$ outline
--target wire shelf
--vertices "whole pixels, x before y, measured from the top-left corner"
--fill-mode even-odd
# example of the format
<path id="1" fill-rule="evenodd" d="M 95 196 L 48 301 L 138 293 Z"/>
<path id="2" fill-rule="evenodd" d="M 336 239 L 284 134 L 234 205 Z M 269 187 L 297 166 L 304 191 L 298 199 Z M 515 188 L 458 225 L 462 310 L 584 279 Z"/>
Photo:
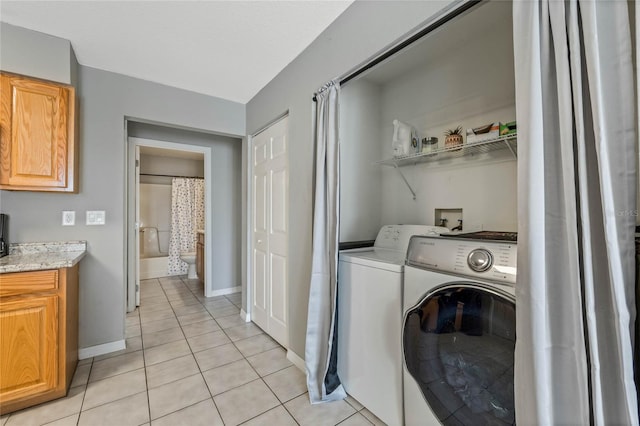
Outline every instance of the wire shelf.
<path id="1" fill-rule="evenodd" d="M 410 165 L 433 162 L 440 162 L 451 159 L 482 154 L 494 151 L 505 150 L 509 150 L 516 159 L 517 157 L 517 134 L 511 134 L 500 138 L 453 147 L 443 148 L 426 153 L 421 153 L 379 161 L 375 164 L 394 167 L 394 168 Z"/>

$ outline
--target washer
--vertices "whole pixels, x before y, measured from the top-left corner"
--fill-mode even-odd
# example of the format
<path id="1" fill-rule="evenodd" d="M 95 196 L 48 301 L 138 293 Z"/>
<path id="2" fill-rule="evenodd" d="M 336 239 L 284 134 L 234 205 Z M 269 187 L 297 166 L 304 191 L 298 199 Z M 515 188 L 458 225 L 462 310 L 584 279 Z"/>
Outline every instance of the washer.
<path id="1" fill-rule="evenodd" d="M 402 338 L 405 424 L 409 426 L 462 425 L 504 425 L 515 424 L 513 374 L 515 339 L 515 295 L 517 247 L 515 241 L 490 241 L 455 237 L 451 238 L 413 237 L 408 248 L 404 282 Z M 505 238 L 505 233 L 499 233 L 498 238 Z M 489 235 L 485 231 L 480 237 Z"/>
<path id="2" fill-rule="evenodd" d="M 406 250 L 411 236 L 417 234 L 448 232 L 447 228 L 419 225 L 387 225 L 380 229 L 373 247 L 341 251 L 339 255 L 338 276 L 338 374 L 346 391 L 388 425 L 403 425 L 402 389 L 402 362 L 400 329 L 402 321 L 402 283 Z"/>

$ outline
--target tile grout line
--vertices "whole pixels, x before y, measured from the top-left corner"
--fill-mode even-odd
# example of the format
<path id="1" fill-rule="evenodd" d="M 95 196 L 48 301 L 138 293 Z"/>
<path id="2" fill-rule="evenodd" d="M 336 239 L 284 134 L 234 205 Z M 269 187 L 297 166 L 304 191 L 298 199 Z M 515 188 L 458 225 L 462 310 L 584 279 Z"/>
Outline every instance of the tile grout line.
<path id="1" fill-rule="evenodd" d="M 240 423 L 243 424 L 275 408 L 279 405 L 286 409 L 279 399 L 268 385 L 264 380 L 264 379 L 247 358 L 240 350 L 237 346 L 235 341 L 231 340 L 231 337 L 227 333 L 214 318 L 214 320 L 218 325 L 225 335 L 230 341 L 233 346 L 243 358 L 242 358 L 256 374 L 259 378 L 227 390 L 217 395 L 221 395 L 234 389 L 237 389 L 250 383 L 252 383 L 260 379 L 262 382 L 273 395 L 279 404 L 264 411 L 259 413 L 252 417 Z M 211 396 L 211 398 L 224 424 L 224 420 L 218 408 L 213 395 L 206 380 L 203 374 L 202 376 L 204 381 Z M 236 307 L 234 303 L 229 300 L 226 296 L 222 296 L 227 300 L 232 303 L 232 305 Z M 299 424 L 294 417 L 294 421 L 299 425 Z M 201 368 L 198 363 L 198 368 Z M 247 338 L 253 337 L 252 335 Z M 200 370 L 201 374 L 204 373 Z M 238 339 L 239 341 L 244 339 Z M 214 368 L 221 367 L 219 366 Z M 261 330 L 263 333 L 265 332 Z"/>
<path id="2" fill-rule="evenodd" d="M 264 378 L 270 376 L 293 366 L 296 367 L 293 364 L 274 371 L 262 376 L 249 361 L 247 357 L 241 352 L 245 360 L 256 373 L 260 379 L 265 385 L 274 395 L 282 408 L 289 414 L 296 424 L 300 425 L 300 424 L 291 411 L 287 408 L 285 404 L 305 394 L 307 392 L 304 392 L 291 398 L 286 401 L 281 401 L 266 381 Z M 337 426 L 345 421 L 349 418 L 361 412 L 346 401 L 347 405 L 354 409 L 354 413 L 334 425 Z M 260 413 L 253 417 L 241 423 L 244 424 L 257 417 L 278 407 L 277 406 L 269 409 L 264 412 Z M 265 351 L 260 352 L 256 354 L 250 355 L 253 356 L 266 352 L 277 348 L 273 348 Z M 371 423 L 367 417 L 363 416 L 367 422 Z M 278 347 L 284 349 L 279 343 Z M 263 334 L 269 335 L 267 334 L 263 329 Z M 241 385 L 232 389 L 234 389 L 245 385 Z M 232 342 L 235 346 L 236 342 Z M 236 346 L 236 349 L 240 350 Z M 252 381 L 248 383 L 252 383 Z"/>
<path id="3" fill-rule="evenodd" d="M 186 343 L 189 348 L 191 355 L 196 363 L 197 366 L 197 362 L 189 344 L 186 336 L 174 308 L 168 296 L 164 287 L 158 278 L 159 284 L 167 300 L 182 334 Z M 148 384 L 146 368 L 147 368 L 145 361 L 145 379 L 147 382 L 147 395 L 149 410 L 149 421 L 150 425 L 154 420 L 158 420 L 152 418 L 151 413 L 150 390 Z M 186 407 L 181 408 L 181 409 L 165 414 L 165 416 L 172 414 L 177 412 Z M 178 358 L 173 358 L 169 360 L 163 361 L 163 362 L 167 362 Z M 143 343 L 143 358 L 144 356 L 144 341 Z M 180 281 L 184 286 L 184 283 L 180 277 Z M 185 379 L 183 378 L 174 381 L 170 383 L 180 380 Z M 161 364 L 161 362 L 153 365 Z M 191 377 L 190 375 L 186 377 Z M 162 416 L 158 418 L 165 417 Z M 203 401 L 199 401 L 198 403 Z"/>
<path id="4" fill-rule="evenodd" d="M 282 406 L 285 410 L 294 420 L 298 425 L 298 423 L 284 405 L 288 401 L 282 402 L 279 399 L 275 394 L 272 389 L 265 380 L 265 377 L 276 373 L 290 367 L 291 366 L 284 367 L 275 371 L 271 372 L 263 377 L 258 372 L 254 366 L 251 363 L 246 355 L 240 351 L 236 343 L 253 338 L 262 334 L 266 334 L 261 329 L 261 333 L 257 335 L 245 337 L 241 339 L 235 341 L 231 340 L 231 336 L 227 332 L 227 330 L 235 327 L 231 327 L 223 328 L 213 316 L 212 310 L 213 312 L 216 308 L 206 306 L 201 299 L 200 299 L 195 295 L 194 291 L 188 284 L 184 283 L 184 279 L 180 278 L 181 284 L 189 290 L 196 298 L 197 304 L 204 308 L 208 315 L 210 319 L 214 319 L 214 322 L 227 338 L 234 348 L 239 353 L 242 358 L 241 359 L 245 361 L 256 374 L 257 378 L 249 383 L 256 381 L 260 379 L 274 395 L 277 402 L 278 400 L 278 405 L 258 414 L 251 418 L 244 421 L 245 424 L 248 421 L 280 406 Z M 144 344 L 143 332 L 142 331 L 144 327 L 142 323 L 142 318 L 141 314 L 142 310 L 137 309 L 137 315 L 138 321 L 137 325 L 140 331 L 141 346 L 143 361 L 143 367 L 141 367 L 145 369 L 145 391 L 147 394 L 148 409 L 149 421 L 152 421 L 151 417 L 150 408 L 151 407 L 149 395 L 149 387 L 147 371 L 146 372 L 147 366 L 146 361 L 145 350 L 147 349 Z M 164 295 L 164 297 L 172 311 L 174 317 L 177 321 L 184 339 L 187 343 L 190 350 L 190 354 L 195 361 L 195 354 L 212 348 L 208 348 L 201 351 L 195 352 L 193 350 L 189 344 L 187 337 L 184 331 L 184 327 L 192 324 L 183 325 L 179 320 L 175 308 L 172 303 L 166 291 L 166 289 L 158 279 L 154 279 Z M 83 400 L 81 404 L 80 410 L 76 424 L 79 424 L 81 416 L 83 412 L 89 410 L 83 410 L 86 394 L 89 384 L 89 379 L 93 370 L 96 361 L 95 357 L 91 359 L 87 381 L 84 385 Z M 208 385 L 204 379 L 203 373 L 210 370 L 202 370 L 196 360 L 197 368 L 205 383 L 209 392 L 210 398 L 213 401 L 217 411 L 221 418 L 220 412 L 218 408 L 213 399 L 214 397 L 208 387 Z M 230 306 L 224 306 L 219 309 L 223 309 L 227 307 L 233 306 L 238 309 L 240 309 L 234 302 L 224 295 L 218 300 L 225 300 L 231 304 Z M 124 372 L 110 376 L 105 377 L 96 381 L 91 383 L 96 383 L 100 381 L 120 375 L 130 373 L 137 370 L 135 369 L 133 370 Z M 162 416 L 158 418 L 161 418 L 167 416 L 176 412 L 200 403 L 206 400 L 195 402 L 187 406 L 180 408 L 180 409 Z M 133 395 L 129 395 L 129 396 L 117 399 L 113 401 L 106 402 L 95 407 L 90 408 L 92 409 L 118 401 L 127 398 L 131 397 Z M 249 356 L 255 356 L 276 348 L 270 348 Z M 116 357 L 121 356 L 132 354 L 138 351 L 133 351 L 128 353 L 124 353 L 116 356 Z M 212 368 L 218 368 L 239 360 L 229 362 Z M 245 385 L 245 384 L 229 389 L 221 393 L 221 394 Z M 177 358 L 172 358 L 174 359 L 163 361 L 164 362 L 169 362 Z M 288 400 L 296 399 L 295 398 L 301 396 L 298 395 Z M 233 316 L 238 314 L 232 314 L 228 317 Z M 218 347 L 223 345 L 219 345 L 213 347 L 213 348 Z M 165 331 L 163 330 L 158 330 L 158 332 Z M 190 305 L 182 305 L 185 306 L 192 306 Z M 189 336 L 194 337 L 199 335 Z M 281 345 L 276 346 L 281 348 Z M 208 321 L 209 319 L 203 320 Z M 105 358 L 106 360 L 110 358 Z M 227 316 L 223 316 L 222 318 Z M 163 319 L 157 320 L 159 321 Z M 197 321 L 196 323 L 201 321 Z M 241 327 L 242 325 L 238 326 Z"/>
<path id="5" fill-rule="evenodd" d="M 233 345 L 236 349 L 242 355 L 244 360 L 257 375 L 259 378 L 253 381 L 260 380 L 274 396 L 278 402 L 285 410 L 294 420 L 295 423 L 299 425 L 296 419 L 291 414 L 277 396 L 270 386 L 266 382 L 263 377 L 256 369 L 251 363 L 247 357 L 243 354 L 232 340 Z M 241 425 L 277 407 L 277 406 L 269 409 L 263 412 L 259 413 L 255 416 L 241 423 Z M 252 356 L 269 351 L 270 349 L 266 350 L 257 354 L 250 355 Z M 273 374 L 282 370 L 278 370 L 269 374 Z M 266 334 L 263 329 L 263 334 Z M 282 348 L 279 344 L 277 345 Z M 240 386 L 247 385 L 245 384 Z M 239 341 L 243 339 L 237 340 Z M 252 381 L 248 383 L 252 383 Z M 235 387 L 237 388 L 241 386 Z"/>
<path id="6" fill-rule="evenodd" d="M 79 425 L 81 415 L 84 411 L 88 411 L 99 407 L 131 397 L 132 395 L 126 396 L 112 401 L 106 402 L 102 404 L 97 405 L 86 410 L 83 410 L 85 400 L 87 391 L 90 383 L 96 383 L 110 378 L 140 370 L 144 368 L 144 367 L 125 372 L 102 378 L 93 382 L 90 382 L 91 374 L 94 367 L 94 363 L 107 360 L 111 358 L 106 358 L 102 360 L 98 361 L 95 360 L 96 356 L 91 358 L 89 373 L 87 377 L 87 381 L 83 395 L 83 400 L 81 404 L 79 415 L 76 425 Z M 133 351 L 128 353 L 124 353 L 113 357 L 112 358 L 116 358 L 119 356 L 126 355 L 139 351 Z M 143 355 L 143 361 L 144 363 L 144 353 Z M 139 318 L 139 311 L 138 316 Z"/>
<path id="7" fill-rule="evenodd" d="M 265 378 L 261 377 L 266 386 L 267 386 L 276 397 L 285 411 L 287 412 L 297 425 L 301 425 L 300 424 L 294 416 L 285 405 L 288 402 L 292 401 L 292 400 L 297 398 L 304 394 L 305 392 L 301 394 L 295 396 L 286 401 L 281 401 L 275 393 L 274 391 L 264 379 Z M 283 370 L 278 370 L 281 371 Z M 271 373 L 274 374 L 276 373 Z"/>
<path id="8" fill-rule="evenodd" d="M 144 365 L 144 352 L 142 353 L 143 359 L 143 367 L 124 372 L 110 376 L 108 376 L 93 382 L 89 382 L 94 365 L 96 357 L 92 358 L 90 372 L 88 376 L 80 412 L 77 425 L 79 425 L 80 418 L 83 412 L 88 411 L 116 402 L 129 398 L 142 392 L 131 395 L 124 396 L 120 398 L 97 405 L 86 410 L 83 410 L 84 402 L 86 396 L 86 392 L 90 383 L 95 383 L 115 377 L 130 373 L 144 369 L 145 371 L 145 385 L 146 383 L 146 369 Z M 127 355 L 142 351 L 142 349 L 138 351 L 133 351 L 128 353 L 124 353 L 110 358 L 106 358 L 97 362 L 103 361 L 125 355 Z M 148 398 L 148 389 L 144 389 L 147 394 L 147 400 Z M 139 316 L 139 309 L 138 311 L 138 318 Z M 140 336 L 141 340 L 142 342 L 142 336 Z"/>
<path id="9" fill-rule="evenodd" d="M 217 412 L 220 419 L 224 422 L 220 410 L 215 402 L 213 395 L 205 378 L 202 370 L 191 347 L 187 339 L 188 345 L 199 372 L 200 376 L 203 381 L 208 392 L 211 400 Z M 200 304 L 211 317 L 217 326 L 222 330 L 219 323 L 213 317 L 213 316 L 206 308 L 203 303 L 199 300 L 195 294 L 187 284 L 187 287 L 189 290 L 196 298 Z M 184 281 L 181 277 L 181 280 L 184 285 Z M 180 324 L 181 329 L 183 324 Z"/>
<path id="10" fill-rule="evenodd" d="M 152 421 L 151 414 L 151 405 L 149 391 L 149 386 L 148 381 L 146 360 L 145 353 L 144 339 L 142 331 L 142 320 L 140 308 L 143 302 L 141 297 L 140 305 L 137 309 L 138 313 L 140 328 L 140 333 L 143 362 L 145 378 L 145 384 L 147 400 L 147 410 L 149 423 L 150 425 Z M 166 297 L 166 292 L 165 294 L 164 289 L 161 285 L 160 280 L 156 279 L 159 285 Z M 142 295 L 142 285 L 140 282 L 140 292 Z"/>
<path id="11" fill-rule="evenodd" d="M 189 290 L 192 295 L 196 297 L 197 304 L 204 308 L 209 316 L 223 333 L 236 350 L 242 357 L 241 359 L 245 361 L 256 374 L 258 378 L 249 382 L 250 383 L 259 380 L 261 380 L 278 401 L 278 405 L 258 414 L 251 418 L 244 421 L 243 423 L 248 421 L 280 406 L 282 406 L 285 410 L 297 424 L 299 424 L 295 418 L 284 405 L 287 401 L 281 402 L 266 382 L 264 378 L 290 367 L 291 366 L 287 366 L 269 373 L 263 377 L 261 376 L 242 351 L 241 352 L 235 343 L 252 338 L 264 333 L 263 329 L 259 335 L 245 337 L 245 338 L 233 341 L 226 330 L 234 327 L 223 328 L 218 322 L 216 318 L 214 318 L 212 312 L 217 308 L 206 306 L 200 298 L 195 294 L 193 289 L 189 285 L 184 282 L 184 278 L 180 278 L 181 284 Z M 186 341 L 190 351 L 190 354 L 196 362 L 198 370 L 207 387 L 211 399 L 221 419 L 223 418 L 215 402 L 214 397 L 204 377 L 203 373 L 212 369 L 202 370 L 196 359 L 195 354 L 201 352 L 228 344 L 228 343 L 204 349 L 201 351 L 194 352 L 184 331 L 184 327 L 192 324 L 183 325 L 179 320 L 176 312 L 171 300 L 170 300 L 165 288 L 158 279 L 158 284 L 162 290 L 167 301 L 172 311 L 174 316 L 177 320 L 185 341 Z M 147 368 L 146 361 L 144 357 L 144 352 L 147 348 L 144 347 L 144 342 L 142 342 L 143 358 L 145 374 L 147 396 L 149 407 L 149 419 L 151 420 L 149 393 L 148 381 L 146 369 Z M 162 416 L 160 418 L 173 414 L 179 411 L 205 401 L 206 400 L 194 402 L 194 403 Z M 241 309 L 236 304 L 224 295 L 219 300 L 225 300 L 237 309 Z M 261 354 L 277 348 L 282 348 L 279 344 L 275 348 L 271 348 L 249 356 L 253 356 Z M 140 319 L 140 329 L 141 333 L 140 336 L 142 341 L 142 332 L 143 326 L 141 316 L 139 310 L 138 315 Z M 247 384 L 246 382 L 245 384 L 226 390 L 219 395 L 238 388 Z M 211 368 L 214 369 L 240 360 L 236 360 L 229 363 L 224 364 Z M 179 357 L 164 361 L 158 364 L 171 361 L 180 357 Z M 297 395 L 289 400 L 289 401 L 296 398 L 301 395 Z M 194 323 L 206 321 L 210 319 L 206 319 L 202 321 L 197 321 Z M 228 307 L 228 305 L 220 308 L 221 309 Z M 195 337 L 202 334 L 200 334 L 189 337 Z M 228 316 L 239 315 L 237 314 L 232 314 Z M 159 332 L 165 330 L 157 330 Z M 185 306 L 192 306 L 190 305 L 182 305 Z M 174 381 L 185 379 L 183 378 Z M 193 375 L 194 377 L 197 373 Z"/>
<path id="12" fill-rule="evenodd" d="M 185 332 L 184 334 L 183 326 L 178 319 L 178 317 L 175 313 L 173 306 L 169 300 L 169 304 L 170 304 L 182 333 L 189 349 L 191 355 L 198 369 L 198 373 L 187 377 L 197 376 L 195 375 L 199 374 L 203 381 L 213 403 L 220 418 L 223 419 L 218 408 L 213 399 L 213 395 L 212 395 L 199 364 L 198 363 L 192 348 L 187 338 Z M 195 403 L 185 407 L 183 407 L 178 410 L 165 414 L 167 416 L 175 413 L 181 410 L 197 404 L 201 402 L 206 401 L 206 399 L 201 401 L 195 402 Z M 183 279 L 180 276 L 180 281 L 195 297 L 195 295 L 188 285 L 185 284 Z M 204 309 L 219 327 L 219 324 L 215 320 L 211 314 L 211 313 Z M 196 297 L 196 299 L 201 306 L 204 307 L 201 301 Z M 164 292 L 164 287 L 160 284 L 162 287 Z M 184 378 L 176 380 L 176 381 L 184 379 Z M 150 422 L 152 421 L 150 415 Z M 157 420 L 156 418 L 152 420 Z M 166 291 L 165 294 L 166 296 Z M 171 360 L 166 360 L 169 361 Z M 169 382 L 172 383 L 174 382 Z"/>
<path id="13" fill-rule="evenodd" d="M 80 410 L 78 413 L 78 418 L 76 422 L 76 426 L 80 425 L 80 419 L 82 415 L 82 408 L 83 408 L 89 384 L 89 379 L 91 375 L 91 373 L 93 369 L 94 357 L 92 357 L 90 364 L 89 371 L 86 384 L 84 386 L 82 401 L 80 405 Z M 78 367 L 76 364 L 76 372 Z M 70 387 L 69 392 L 72 391 Z M 73 376 L 72 378 L 72 383 L 73 381 Z M 75 371 L 74 374 L 75 376 Z"/>
<path id="14" fill-rule="evenodd" d="M 244 323 L 223 328 L 218 321 L 220 319 L 239 315 L 238 312 L 216 318 L 214 316 L 218 310 L 234 307 L 236 311 L 242 308 L 232 301 L 226 294 L 213 299 L 217 301 L 224 301 L 229 303 L 219 307 L 214 307 L 206 305 L 206 298 L 197 296 L 198 289 L 191 283 L 185 282 L 185 277 L 177 277 L 173 280 L 170 280 L 164 284 L 157 278 L 153 279 L 149 284 L 153 283 L 154 296 L 147 296 L 147 298 L 154 297 L 154 298 L 162 296 L 165 301 L 157 303 L 158 305 L 166 303 L 177 323 L 177 327 L 170 327 L 170 329 L 179 327 L 183 338 L 187 344 L 189 350 L 189 354 L 196 363 L 198 373 L 162 384 L 164 385 L 195 376 L 199 373 L 207 388 L 209 398 L 194 402 L 169 413 L 164 414 L 156 419 L 152 419 L 151 414 L 151 408 L 149 379 L 147 368 L 152 367 L 147 365 L 146 356 L 146 351 L 156 346 L 146 348 L 143 333 L 145 326 L 156 321 L 168 320 L 170 318 L 162 318 L 152 321 L 148 321 L 143 325 L 142 315 L 145 307 L 154 305 L 144 305 L 144 296 L 141 300 L 141 306 L 135 310 L 135 315 L 131 316 L 127 316 L 127 318 L 137 318 L 137 327 L 140 334 L 136 336 L 127 337 L 125 334 L 125 340 L 136 337 L 140 337 L 140 349 L 136 351 L 126 352 L 97 361 L 96 357 L 92 357 L 88 365 L 89 370 L 83 391 L 82 400 L 75 425 L 79 425 L 83 414 L 88 411 L 132 397 L 140 394 L 129 395 L 110 401 L 103 403 L 85 410 L 84 405 L 86 401 L 86 394 L 90 384 L 95 383 L 139 370 L 135 369 L 104 377 L 90 383 L 91 376 L 95 371 L 96 363 L 110 359 L 133 354 L 141 350 L 142 359 L 145 377 L 145 390 L 147 398 L 148 410 L 147 410 L 149 422 L 174 414 L 180 411 L 201 403 L 209 399 L 213 402 L 219 417 L 222 419 L 221 413 L 214 399 L 214 397 L 204 376 L 204 373 L 214 369 L 222 367 L 241 360 L 248 364 L 251 370 L 256 374 L 257 378 L 241 385 L 226 390 L 216 395 L 218 396 L 256 381 L 260 379 L 275 398 L 276 405 L 242 422 L 243 424 L 263 415 L 268 412 L 281 406 L 296 424 L 300 424 L 285 404 L 305 394 L 305 391 L 285 401 L 281 401 L 272 388 L 265 379 L 286 369 L 292 366 L 288 365 L 269 372 L 263 376 L 258 371 L 251 362 L 249 358 L 257 356 L 276 349 L 284 349 L 275 341 L 276 346 L 263 350 L 258 344 L 259 352 L 245 355 L 236 344 L 260 336 L 265 336 L 270 339 L 272 338 L 252 322 L 248 324 L 252 324 L 260 330 L 259 334 L 247 336 L 236 340 L 232 340 L 230 332 L 231 329 L 243 327 Z M 184 328 L 197 323 L 211 320 L 219 328 L 215 331 L 222 331 L 228 342 L 223 344 L 204 349 L 194 352 L 192 347 L 188 339 L 199 336 L 208 332 L 196 334 L 192 336 L 187 337 Z M 234 361 L 221 364 L 207 370 L 202 370 L 196 358 L 196 354 L 228 344 L 232 344 L 234 349 L 238 352 L 240 358 Z M 188 324 L 182 324 L 177 314 L 177 310 L 187 306 L 197 306 L 201 309 L 204 309 L 203 314 L 206 313 L 207 318 Z M 187 305 L 182 304 L 183 302 L 190 303 L 184 299 L 192 296 L 195 298 L 194 303 Z M 166 362 L 170 362 L 186 355 L 180 356 L 165 360 L 153 365 L 158 365 Z M 351 406 L 355 409 L 355 413 L 343 420 L 343 422 L 360 411 Z M 157 330 L 151 333 L 166 331 L 167 329 L 162 330 Z M 158 346 L 164 344 L 173 342 L 161 342 Z M 240 336 L 235 333 L 232 333 L 236 338 Z M 167 308 L 163 307 L 157 310 L 162 310 Z M 5 421 L 9 421 L 10 414 Z M 192 314 L 186 313 L 183 317 Z M 369 423 L 369 418 L 364 417 Z M 156 290 L 158 293 L 157 297 L 155 294 Z M 52 421 L 57 421 L 61 419 L 55 419 Z"/>

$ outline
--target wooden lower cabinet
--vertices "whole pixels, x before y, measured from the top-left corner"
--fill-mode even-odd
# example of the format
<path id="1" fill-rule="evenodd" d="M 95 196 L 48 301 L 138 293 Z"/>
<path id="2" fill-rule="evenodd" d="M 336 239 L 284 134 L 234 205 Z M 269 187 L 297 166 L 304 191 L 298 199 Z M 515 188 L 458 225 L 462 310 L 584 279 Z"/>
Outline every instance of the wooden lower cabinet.
<path id="1" fill-rule="evenodd" d="M 205 278 L 204 271 L 205 266 L 204 255 L 204 234 L 200 232 L 197 234 L 196 255 L 196 272 L 198 277 L 201 282 L 204 282 Z"/>
<path id="2" fill-rule="evenodd" d="M 57 398 L 65 396 L 69 387 L 77 363 L 78 309 L 78 283 L 77 266 L 55 270 L 0 274 L 0 414 L 4 414 Z"/>

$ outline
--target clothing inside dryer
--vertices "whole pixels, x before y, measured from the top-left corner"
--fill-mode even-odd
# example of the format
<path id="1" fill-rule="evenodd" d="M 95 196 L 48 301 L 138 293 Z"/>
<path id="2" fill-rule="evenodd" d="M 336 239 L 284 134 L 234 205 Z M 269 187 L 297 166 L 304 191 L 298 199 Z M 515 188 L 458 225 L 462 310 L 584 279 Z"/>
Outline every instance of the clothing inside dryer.
<path id="1" fill-rule="evenodd" d="M 515 304 L 511 301 L 480 288 L 464 285 L 447 287 L 433 294 L 407 313 L 404 329 L 404 353 L 407 369 L 418 384 L 425 398 L 440 421 L 446 425 L 506 425 L 515 423 L 514 392 Z"/>

